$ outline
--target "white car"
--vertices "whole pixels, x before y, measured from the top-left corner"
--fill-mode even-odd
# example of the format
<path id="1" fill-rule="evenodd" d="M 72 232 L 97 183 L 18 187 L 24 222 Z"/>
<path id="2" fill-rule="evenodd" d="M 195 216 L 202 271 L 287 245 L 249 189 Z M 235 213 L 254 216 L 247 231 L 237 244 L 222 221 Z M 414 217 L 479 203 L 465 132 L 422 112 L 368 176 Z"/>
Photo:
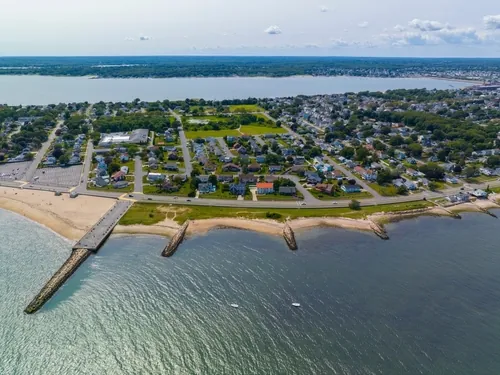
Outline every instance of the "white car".
<path id="1" fill-rule="evenodd" d="M 337 205 L 339 203 L 337 201 L 333 201 L 332 203 L 333 205 Z"/>

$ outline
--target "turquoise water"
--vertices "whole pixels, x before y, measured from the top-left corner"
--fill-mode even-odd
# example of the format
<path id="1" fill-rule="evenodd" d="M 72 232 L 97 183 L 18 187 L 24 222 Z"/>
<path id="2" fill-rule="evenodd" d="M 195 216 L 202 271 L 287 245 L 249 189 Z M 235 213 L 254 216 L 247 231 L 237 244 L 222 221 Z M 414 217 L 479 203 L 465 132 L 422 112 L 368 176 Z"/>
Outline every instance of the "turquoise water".
<path id="1" fill-rule="evenodd" d="M 329 94 L 349 92 L 369 91 L 384 91 L 389 89 L 416 88 L 439 89 L 462 88 L 472 84 L 460 82 L 428 79 L 407 78 L 325 77 L 247 78 L 242 77 L 220 78 L 185 78 L 151 79 L 142 78 L 134 79 L 89 79 L 85 77 L 14 76 L 0 76 L 0 102 L 12 105 L 65 103 L 69 102 L 130 101 L 139 98 L 146 101 L 168 100 L 183 100 L 187 98 L 201 98 L 215 100 L 255 97 L 259 98 L 270 97 L 283 97 L 301 95 Z"/>
<path id="2" fill-rule="evenodd" d="M 299 251 L 291 253 L 281 239 L 248 232 L 231 230 L 217 231 L 187 240 L 172 258 L 161 258 L 160 253 L 166 240 L 159 237 L 112 237 L 96 256 L 92 256 L 40 312 L 29 317 L 21 312 L 44 282 L 69 254 L 70 245 L 50 232 L 18 216 L 0 210 L 0 375 L 71 374 L 500 374 L 500 264 L 499 235 L 500 221 L 485 215 L 467 214 L 462 221 L 442 218 L 422 218 L 389 226 L 390 241 L 382 241 L 373 235 L 336 229 L 317 229 L 298 234 Z M 239 303 L 240 309 L 230 308 L 231 303 Z M 298 309 L 291 306 L 294 301 L 302 304 Z"/>

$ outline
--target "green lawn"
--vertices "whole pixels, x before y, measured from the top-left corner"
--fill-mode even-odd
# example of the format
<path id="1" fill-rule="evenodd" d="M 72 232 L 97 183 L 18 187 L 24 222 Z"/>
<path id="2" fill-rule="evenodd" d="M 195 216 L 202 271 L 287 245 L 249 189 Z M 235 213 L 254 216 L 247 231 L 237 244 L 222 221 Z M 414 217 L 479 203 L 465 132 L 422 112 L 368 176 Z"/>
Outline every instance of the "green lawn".
<path id="1" fill-rule="evenodd" d="M 197 124 L 197 121 L 203 121 L 220 123 L 224 123 L 228 122 L 228 117 L 209 115 L 206 115 L 202 116 L 186 116 L 182 118 L 182 123 L 187 125 L 188 126 L 198 125 L 199 126 L 203 126 L 203 124 Z"/>
<path id="2" fill-rule="evenodd" d="M 91 185 L 93 184 L 88 184 L 87 189 L 88 187 L 88 190 L 102 191 L 122 193 L 126 193 L 133 192 L 134 190 L 134 184 L 129 184 L 126 188 L 118 189 L 113 188 L 111 184 L 105 187 L 98 187 Z"/>
<path id="3" fill-rule="evenodd" d="M 310 189 L 309 192 L 316 198 L 320 200 L 327 201 L 343 200 L 362 199 L 372 198 L 373 196 L 368 192 L 363 191 L 359 193 L 352 193 L 336 192 L 336 195 L 328 195 L 324 193 L 320 192 L 315 189 Z"/>
<path id="4" fill-rule="evenodd" d="M 346 208 L 323 208 L 319 209 L 307 208 L 274 208 L 270 209 L 260 208 L 249 208 L 200 206 L 164 205 L 149 203 L 135 203 L 120 221 L 122 225 L 144 224 L 149 225 L 157 223 L 165 219 L 168 214 L 160 207 L 168 207 L 170 212 L 176 214 L 174 220 L 179 223 L 184 223 L 187 219 L 196 220 L 225 217 L 226 218 L 239 218 L 262 219 L 266 219 L 266 213 L 275 213 L 281 215 L 281 222 L 288 218 L 293 219 L 303 217 L 336 217 L 361 218 L 374 213 L 381 212 L 394 212 L 426 208 L 435 205 L 431 202 L 425 201 L 416 201 L 394 204 L 362 207 L 360 210 L 356 211 Z"/>
<path id="5" fill-rule="evenodd" d="M 475 177 L 466 179 L 464 180 L 468 183 L 472 183 L 477 184 L 490 182 L 498 180 L 498 176 L 491 176 L 482 175 Z"/>
<path id="6" fill-rule="evenodd" d="M 155 185 L 144 185 L 143 188 L 143 193 L 147 195 L 159 195 L 174 196 L 187 197 L 190 191 L 191 191 L 191 187 L 189 181 L 182 185 L 179 191 L 175 192 L 167 192 L 159 190 Z"/>
<path id="7" fill-rule="evenodd" d="M 296 196 L 298 197 L 293 196 L 276 194 L 268 194 L 264 195 L 257 195 L 258 201 L 300 201 L 304 198 L 302 197 Z"/>
<path id="8" fill-rule="evenodd" d="M 397 189 L 396 187 L 391 185 L 389 186 L 382 186 L 376 183 L 371 183 L 368 185 L 380 194 L 380 195 L 385 196 L 397 196 Z"/>
<path id="9" fill-rule="evenodd" d="M 253 135 L 274 134 L 282 134 L 287 132 L 284 128 L 278 127 L 274 127 L 255 125 L 243 125 L 240 129 L 241 133 L 249 135 Z"/>
<path id="10" fill-rule="evenodd" d="M 247 104 L 242 104 L 238 105 L 230 105 L 228 110 L 232 113 L 239 113 L 258 112 L 264 112 L 265 110 L 261 107 L 257 105 Z"/>
<path id="11" fill-rule="evenodd" d="M 202 138 L 213 137 L 236 136 L 240 136 L 241 134 L 238 130 L 234 129 L 225 129 L 223 130 L 209 130 L 189 131 L 185 131 L 186 138 L 191 139 Z"/>

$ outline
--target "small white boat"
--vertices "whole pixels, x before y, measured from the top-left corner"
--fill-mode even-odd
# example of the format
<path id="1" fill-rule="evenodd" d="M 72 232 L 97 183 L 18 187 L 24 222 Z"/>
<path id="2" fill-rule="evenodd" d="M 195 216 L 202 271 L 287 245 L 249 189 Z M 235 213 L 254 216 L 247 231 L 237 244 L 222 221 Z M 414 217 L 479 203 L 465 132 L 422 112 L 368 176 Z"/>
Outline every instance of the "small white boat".
<path id="1" fill-rule="evenodd" d="M 239 308 L 239 305 L 237 304 L 230 304 L 231 307 L 235 308 Z"/>
<path id="2" fill-rule="evenodd" d="M 292 303 L 292 306 L 296 307 L 300 307 L 301 306 L 300 303 Z"/>

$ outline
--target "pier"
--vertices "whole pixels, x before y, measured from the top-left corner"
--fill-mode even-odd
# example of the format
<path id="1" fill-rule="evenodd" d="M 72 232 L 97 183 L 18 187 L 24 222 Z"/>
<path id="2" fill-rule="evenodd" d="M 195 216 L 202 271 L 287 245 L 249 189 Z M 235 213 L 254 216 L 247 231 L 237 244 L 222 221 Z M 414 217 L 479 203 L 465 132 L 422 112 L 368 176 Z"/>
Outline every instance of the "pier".
<path id="1" fill-rule="evenodd" d="M 132 202 L 119 200 L 89 231 L 73 246 L 73 249 L 87 249 L 96 252 L 102 245 L 109 236 L 114 228 L 133 203 Z"/>
<path id="2" fill-rule="evenodd" d="M 386 230 L 380 225 L 374 221 L 372 220 L 370 220 L 370 226 L 374 233 L 380 238 L 384 240 L 388 240 L 389 238 L 389 237 Z"/>
<path id="3" fill-rule="evenodd" d="M 163 251 L 161 255 L 164 257 L 169 257 L 173 255 L 177 249 L 178 247 L 182 242 L 185 236 L 187 229 L 189 225 L 189 220 L 187 220 L 179 229 L 169 242 L 168 244 Z"/>
<path id="4" fill-rule="evenodd" d="M 293 230 L 287 221 L 284 226 L 283 231 L 283 236 L 290 250 L 297 250 L 298 248 Z"/>
<path id="5" fill-rule="evenodd" d="M 25 313 L 32 314 L 39 310 L 56 292 L 90 255 L 98 250 L 106 240 L 123 215 L 127 212 L 132 203 L 129 201 L 118 201 L 75 245 L 70 256 L 54 275 L 50 279 L 25 310 Z"/>
<path id="6" fill-rule="evenodd" d="M 71 255 L 46 284 L 34 299 L 30 303 L 24 311 L 28 314 L 32 314 L 39 310 L 65 282 L 92 253 L 90 250 L 84 249 L 77 249 L 71 252 Z"/>

